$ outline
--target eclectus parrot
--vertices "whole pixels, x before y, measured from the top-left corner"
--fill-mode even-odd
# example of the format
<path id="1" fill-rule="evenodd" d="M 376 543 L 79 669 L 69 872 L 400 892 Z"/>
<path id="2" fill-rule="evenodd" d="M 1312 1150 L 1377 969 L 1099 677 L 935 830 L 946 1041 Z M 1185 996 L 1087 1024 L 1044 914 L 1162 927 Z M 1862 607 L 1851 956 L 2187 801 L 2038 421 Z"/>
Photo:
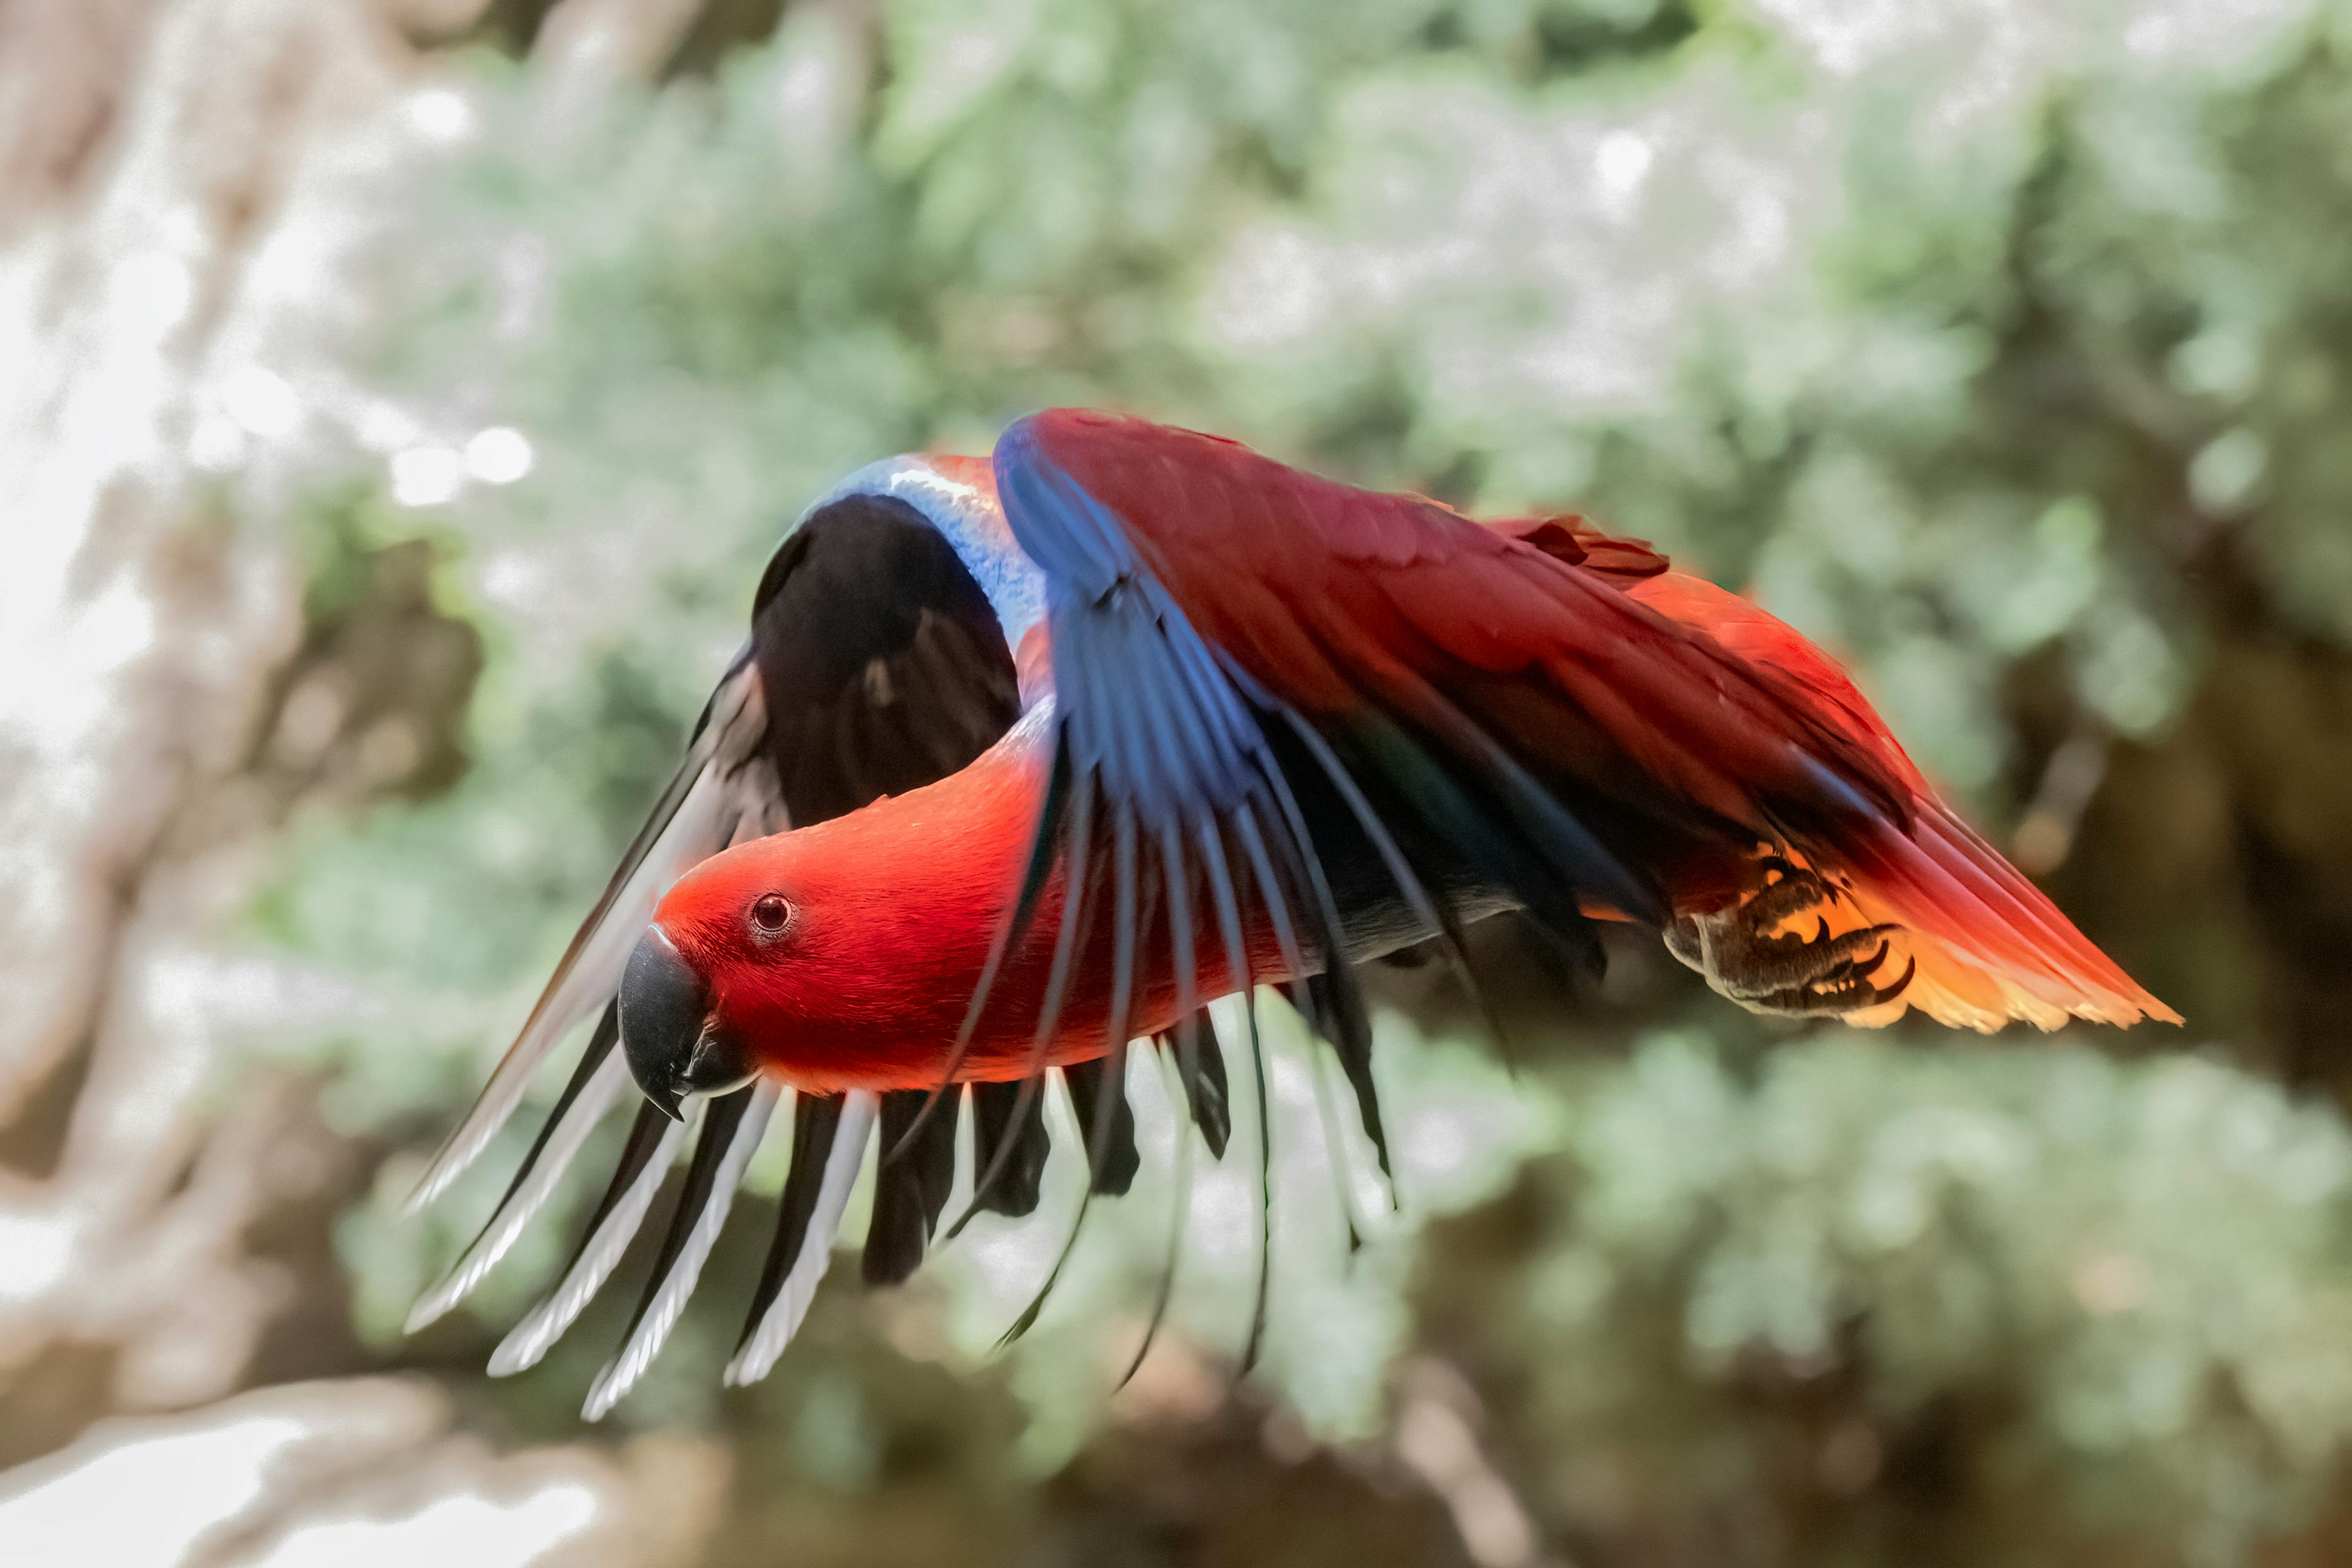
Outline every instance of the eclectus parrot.
<path id="1" fill-rule="evenodd" d="M 1937 797 L 1836 663 L 1768 613 L 1572 517 L 1475 522 L 1433 501 L 1328 482 L 1219 438 L 1098 413 L 1057 409 L 1013 424 L 989 458 L 901 456 L 862 470 L 810 507 L 776 552 L 753 597 L 751 637 L 711 696 L 677 771 L 496 1073 L 418 1188 L 427 1201 L 484 1149 L 559 1040 L 593 1016 L 587 1050 L 486 1228 L 411 1318 L 415 1327 L 456 1305 L 512 1243 L 632 1077 L 642 1095 L 617 1168 L 556 1291 L 500 1344 L 493 1373 L 531 1365 L 612 1274 L 701 1103 L 690 1166 L 625 1345 L 589 1395 L 593 1418 L 634 1384 L 677 1321 L 779 1100 L 792 1092 L 793 1134 L 777 1228 L 729 1380 L 764 1375 L 808 1310 L 869 1139 L 882 1140 L 864 1275 L 894 1283 L 919 1263 L 955 1185 L 959 1114 L 973 1118 L 972 1210 L 1029 1213 L 1047 1152 L 1040 1086 L 1058 1072 L 1086 1134 L 1093 1192 L 1123 1193 L 1137 1166 L 1124 1061 L 1138 1040 L 1171 1054 L 1192 1120 L 1220 1157 L 1229 1131 L 1227 1069 L 1205 1003 L 1279 986 L 1339 1056 L 1385 1164 L 1365 1004 L 1350 967 L 1433 938 L 1467 984 L 1461 934 L 1469 922 L 1516 909 L 1597 971 L 1596 920 L 1644 925 L 1718 991 L 1753 1010 L 1881 1025 L 1912 1009 L 1959 1028 L 2178 1018 L 2122 972 Z"/>

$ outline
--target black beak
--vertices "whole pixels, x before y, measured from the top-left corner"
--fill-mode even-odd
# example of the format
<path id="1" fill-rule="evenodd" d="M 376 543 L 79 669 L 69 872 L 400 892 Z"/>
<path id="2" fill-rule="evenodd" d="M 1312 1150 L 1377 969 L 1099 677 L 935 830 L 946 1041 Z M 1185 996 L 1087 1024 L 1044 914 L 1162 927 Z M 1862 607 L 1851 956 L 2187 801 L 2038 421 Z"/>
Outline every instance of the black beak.
<path id="1" fill-rule="evenodd" d="M 708 998 L 703 979 L 681 956 L 659 925 L 645 932 L 625 969 L 618 997 L 621 1042 L 631 1073 L 649 1103 L 674 1121 L 682 1119 L 683 1102 L 691 1095 L 725 1092 L 749 1082 L 757 1071 L 748 1053 L 718 1035 L 708 1017 Z"/>

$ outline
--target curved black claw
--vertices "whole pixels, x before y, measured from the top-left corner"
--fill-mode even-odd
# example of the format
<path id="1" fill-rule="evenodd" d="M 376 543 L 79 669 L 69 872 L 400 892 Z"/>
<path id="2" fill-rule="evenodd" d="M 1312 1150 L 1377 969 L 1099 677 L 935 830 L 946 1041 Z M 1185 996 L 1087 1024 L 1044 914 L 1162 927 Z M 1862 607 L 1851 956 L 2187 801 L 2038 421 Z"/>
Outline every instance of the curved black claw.
<path id="1" fill-rule="evenodd" d="M 1841 1015 L 1867 1009 L 1895 999 L 1906 989 L 1916 972 L 1916 959 L 1907 961 L 1903 973 L 1885 987 L 1874 988 L 1864 977 L 1850 976 L 1835 982 L 1790 988 L 1748 1003 L 1759 1010 L 1798 1016 Z"/>

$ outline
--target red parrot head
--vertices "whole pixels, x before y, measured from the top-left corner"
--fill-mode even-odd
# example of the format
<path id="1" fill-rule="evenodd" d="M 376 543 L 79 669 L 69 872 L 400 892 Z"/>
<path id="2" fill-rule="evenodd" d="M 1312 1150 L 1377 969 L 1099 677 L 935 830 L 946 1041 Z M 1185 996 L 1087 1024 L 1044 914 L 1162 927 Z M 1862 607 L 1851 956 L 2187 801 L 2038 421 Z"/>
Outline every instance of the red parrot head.
<path id="1" fill-rule="evenodd" d="M 631 1072 L 649 1102 L 675 1120 L 688 1097 L 729 1092 L 755 1077 L 760 1065 L 742 1024 L 720 1005 L 725 993 L 740 988 L 716 983 L 739 973 L 772 970 L 780 977 L 789 973 L 797 939 L 794 902 L 770 868 L 738 852 L 706 862 L 673 888 L 627 960 L 618 995 L 621 1042 Z"/>
<path id="2" fill-rule="evenodd" d="M 738 845 L 691 868 L 662 897 L 625 969 L 617 998 L 623 1053 L 640 1089 L 657 1108 L 676 1118 L 688 1097 L 725 1092 L 761 1074 L 815 1092 L 930 1085 L 954 1037 L 1024 857 L 1040 777 L 1031 746 L 1015 743 L 975 761 L 954 784 L 922 788 L 829 821 Z M 1044 728 L 1031 724 L 1017 737 L 1032 743 Z"/>

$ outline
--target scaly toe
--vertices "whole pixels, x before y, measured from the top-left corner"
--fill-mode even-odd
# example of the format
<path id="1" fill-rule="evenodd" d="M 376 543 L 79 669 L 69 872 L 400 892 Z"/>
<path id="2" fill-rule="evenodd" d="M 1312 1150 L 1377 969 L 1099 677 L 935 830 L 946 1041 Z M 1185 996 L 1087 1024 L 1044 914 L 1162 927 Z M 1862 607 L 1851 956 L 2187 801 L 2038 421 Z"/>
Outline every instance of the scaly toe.
<path id="1" fill-rule="evenodd" d="M 1768 883 L 1738 907 L 1734 918 L 1738 925 L 1756 938 L 1764 939 L 1765 934 L 1785 920 L 1817 908 L 1828 901 L 1826 885 L 1813 873 L 1793 868 L 1779 880 Z"/>

